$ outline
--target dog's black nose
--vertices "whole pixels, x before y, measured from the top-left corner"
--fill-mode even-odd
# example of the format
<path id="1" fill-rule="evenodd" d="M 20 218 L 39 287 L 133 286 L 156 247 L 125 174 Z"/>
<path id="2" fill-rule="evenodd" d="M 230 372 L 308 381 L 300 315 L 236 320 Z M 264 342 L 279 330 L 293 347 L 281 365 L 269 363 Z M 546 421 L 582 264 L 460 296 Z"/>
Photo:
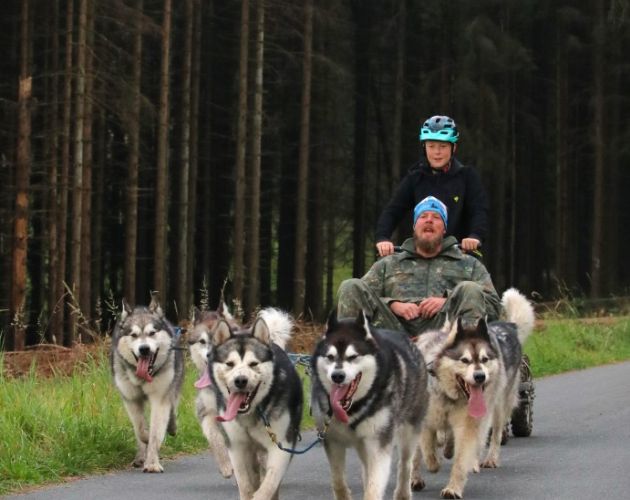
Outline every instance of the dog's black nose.
<path id="1" fill-rule="evenodd" d="M 344 381 L 346 377 L 345 378 L 345 373 L 342 371 L 336 371 L 332 373 L 331 377 L 332 381 L 336 384 L 342 384 Z"/>
<path id="2" fill-rule="evenodd" d="M 235 378 L 234 382 L 235 386 L 239 389 L 244 389 L 247 385 L 248 381 L 247 377 L 243 376 L 239 376 Z"/>
<path id="3" fill-rule="evenodd" d="M 150 355 L 151 351 L 149 346 L 147 345 L 141 345 L 139 348 L 139 352 L 142 357 Z"/>
<path id="4" fill-rule="evenodd" d="M 481 371 L 477 372 L 475 372 L 473 376 L 476 383 L 480 384 L 484 382 L 486 378 L 485 373 Z"/>

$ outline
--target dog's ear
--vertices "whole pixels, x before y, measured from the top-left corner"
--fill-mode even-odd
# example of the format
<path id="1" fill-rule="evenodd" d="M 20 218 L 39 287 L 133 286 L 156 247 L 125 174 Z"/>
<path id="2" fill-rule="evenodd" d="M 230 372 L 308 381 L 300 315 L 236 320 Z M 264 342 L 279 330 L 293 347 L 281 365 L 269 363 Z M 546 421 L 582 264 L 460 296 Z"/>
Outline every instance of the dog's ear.
<path id="1" fill-rule="evenodd" d="M 221 319 L 216 325 L 212 335 L 212 342 L 215 346 L 219 346 L 228 340 L 232 335 L 231 329 L 228 324 L 225 320 Z"/>
<path id="2" fill-rule="evenodd" d="M 335 306 L 330 312 L 327 321 L 326 325 L 326 329 L 323 335 L 325 337 L 327 333 L 335 329 L 338 324 L 337 312 L 337 308 Z"/>
<path id="3" fill-rule="evenodd" d="M 488 342 L 490 342 L 490 337 L 488 331 L 487 322 L 486 318 L 480 318 L 477 324 L 477 335 L 482 338 Z"/>
<path id="4" fill-rule="evenodd" d="M 360 327 L 365 334 L 365 340 L 375 340 L 371 333 L 370 324 L 370 319 L 363 309 L 359 313 L 356 320 L 356 324 Z"/>
<path id="5" fill-rule="evenodd" d="M 151 293 L 151 301 L 148 307 L 149 311 L 158 315 L 159 316 L 163 316 L 164 314 L 162 309 L 159 303 L 158 296 L 158 292 L 154 291 L 152 292 Z"/>
<path id="6" fill-rule="evenodd" d="M 193 325 L 197 324 L 200 320 L 202 312 L 201 311 L 197 306 L 193 306 L 192 316 L 191 320 L 192 320 Z"/>
<path id="7" fill-rule="evenodd" d="M 230 312 L 228 307 L 226 303 L 225 303 L 223 299 L 221 299 L 218 306 L 217 310 L 220 316 L 224 318 L 229 322 L 233 322 L 234 318 Z"/>
<path id="8" fill-rule="evenodd" d="M 271 334 L 269 328 L 267 324 L 263 319 L 259 317 L 256 320 L 252 328 L 252 336 L 262 342 L 268 345 L 271 343 Z"/>
<path id="9" fill-rule="evenodd" d="M 456 324 L 452 326 L 446 341 L 445 343 L 445 347 L 450 347 L 454 345 L 465 338 L 466 332 L 465 327 L 464 329 L 462 318 L 458 316 Z"/>
<path id="10" fill-rule="evenodd" d="M 120 317 L 122 322 L 129 314 L 131 314 L 133 310 L 133 309 L 126 300 L 124 297 L 122 300 L 122 308 Z"/>

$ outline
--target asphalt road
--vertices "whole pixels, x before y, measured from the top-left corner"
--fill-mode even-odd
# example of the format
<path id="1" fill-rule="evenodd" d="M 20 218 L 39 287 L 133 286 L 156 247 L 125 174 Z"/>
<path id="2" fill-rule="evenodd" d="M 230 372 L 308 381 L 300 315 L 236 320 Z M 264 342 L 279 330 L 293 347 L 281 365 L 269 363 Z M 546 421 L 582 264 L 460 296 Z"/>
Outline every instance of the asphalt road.
<path id="1" fill-rule="evenodd" d="M 536 380 L 536 399 L 534 403 L 534 432 L 529 438 L 512 438 L 502 449 L 501 468 L 470 475 L 465 491 L 466 499 L 558 499 L 587 500 L 605 498 L 630 498 L 630 362 Z M 219 476 L 211 456 L 203 454 L 164 462 L 165 473 L 156 475 L 133 470 L 91 477 L 58 486 L 44 488 L 30 493 L 5 497 L 18 500 L 91 500 L 224 499 L 238 499 L 236 484 Z M 282 498 L 304 500 L 332 498 L 327 461 L 322 447 L 318 446 L 305 454 L 294 458 L 280 490 Z M 436 474 L 424 474 L 427 485 L 424 491 L 413 494 L 415 499 L 438 498 L 450 471 L 450 461 Z M 357 499 L 362 493 L 359 464 L 354 452 L 350 452 L 347 468 L 349 484 Z M 314 434 L 306 433 L 303 442 L 310 443 Z M 393 473 L 387 495 L 393 494 Z"/>

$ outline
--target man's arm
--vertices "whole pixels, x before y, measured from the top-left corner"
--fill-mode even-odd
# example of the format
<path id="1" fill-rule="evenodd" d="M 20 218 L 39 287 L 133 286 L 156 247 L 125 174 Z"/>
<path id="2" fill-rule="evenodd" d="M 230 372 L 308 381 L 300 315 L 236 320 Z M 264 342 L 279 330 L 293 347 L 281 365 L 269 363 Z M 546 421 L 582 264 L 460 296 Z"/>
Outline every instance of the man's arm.
<path id="1" fill-rule="evenodd" d="M 487 306 L 487 313 L 490 320 L 498 319 L 500 315 L 501 307 L 500 297 L 498 295 L 492 281 L 490 274 L 482 263 L 475 259 L 472 280 L 482 286 Z"/>

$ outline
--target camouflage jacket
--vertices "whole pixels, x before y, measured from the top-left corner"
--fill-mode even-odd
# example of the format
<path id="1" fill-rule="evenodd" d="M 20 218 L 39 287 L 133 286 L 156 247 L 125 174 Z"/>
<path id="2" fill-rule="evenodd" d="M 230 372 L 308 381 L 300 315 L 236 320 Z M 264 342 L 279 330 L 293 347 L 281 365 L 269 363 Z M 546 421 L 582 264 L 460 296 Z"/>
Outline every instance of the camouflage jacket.
<path id="1" fill-rule="evenodd" d="M 417 303 L 428 297 L 447 297 L 456 285 L 463 281 L 474 281 L 483 287 L 488 304 L 500 311 L 500 300 L 492 282 L 490 274 L 482 263 L 475 258 L 462 252 L 458 247 L 455 237 L 449 236 L 444 239 L 440 254 L 432 258 L 425 258 L 416 253 L 413 238 L 407 239 L 402 246 L 402 251 L 383 258 L 375 263 L 361 279 L 387 304 L 396 301 Z"/>

